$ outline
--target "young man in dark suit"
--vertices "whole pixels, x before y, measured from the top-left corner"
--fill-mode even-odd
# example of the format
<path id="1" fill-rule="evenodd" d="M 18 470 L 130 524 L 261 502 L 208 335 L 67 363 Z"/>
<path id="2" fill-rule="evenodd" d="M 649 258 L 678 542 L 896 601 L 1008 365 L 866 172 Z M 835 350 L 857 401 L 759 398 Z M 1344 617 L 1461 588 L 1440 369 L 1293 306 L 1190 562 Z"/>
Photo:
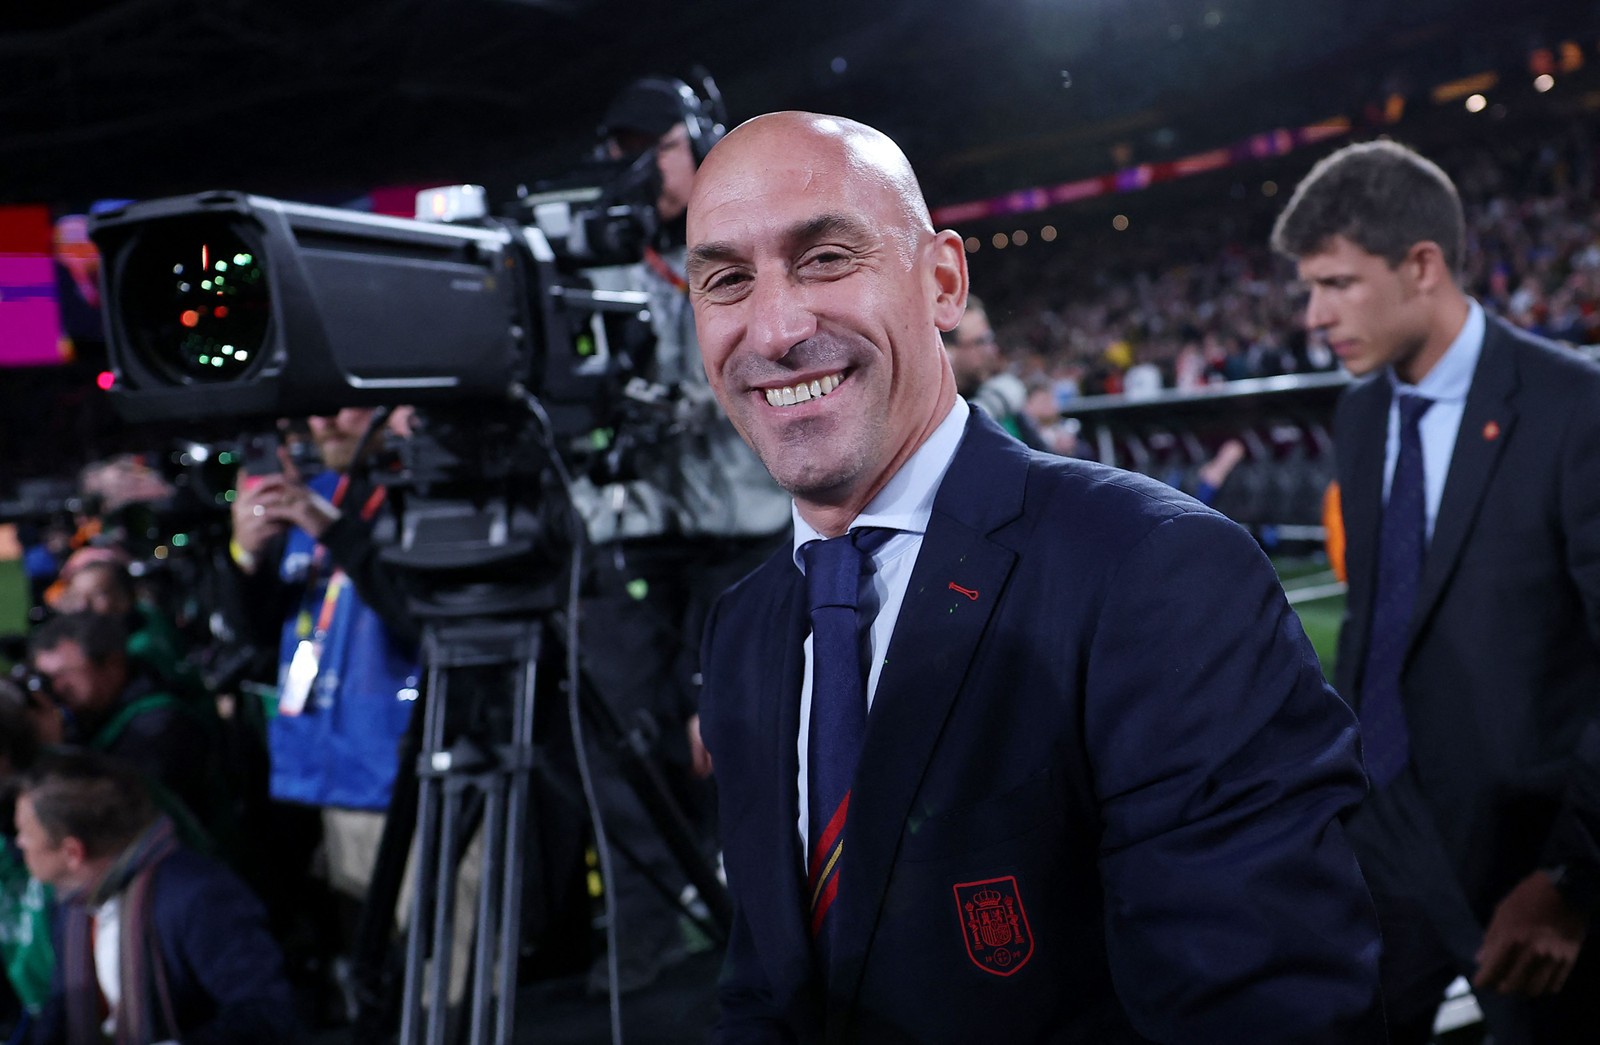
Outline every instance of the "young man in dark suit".
<path id="1" fill-rule="evenodd" d="M 688 217 L 690 290 L 709 381 L 734 424 L 795 501 L 795 541 L 724 596 L 707 627 L 702 725 L 719 781 L 725 862 L 737 914 L 721 987 L 720 1042 L 887 1042 L 1382 1041 L 1375 916 L 1339 819 L 1365 792 L 1352 713 L 1329 689 L 1265 559 L 1241 529 L 1170 488 L 1110 468 L 1035 454 L 959 400 L 939 333 L 958 324 L 968 295 L 964 249 L 955 232 L 935 232 L 908 161 L 888 137 L 848 119 L 781 112 L 743 124 L 712 150 L 697 179 Z"/>
<path id="2" fill-rule="evenodd" d="M 1470 977 L 1497 1041 L 1565 1042 L 1590 1039 L 1600 1025 L 1600 990 L 1592 947 L 1582 946 L 1600 893 L 1600 426 L 1600 370 L 1570 350 L 1531 337 L 1490 316 L 1459 287 L 1465 240 L 1462 207 L 1452 182 L 1434 163 L 1392 142 L 1349 145 L 1320 162 L 1298 188 L 1274 229 L 1274 247 L 1295 259 L 1309 291 L 1307 322 L 1358 380 L 1340 401 L 1335 426 L 1350 589 L 1337 666 L 1337 687 L 1357 708 L 1373 793 L 1350 826 L 1384 926 L 1384 986 L 1395 1041 L 1425 1042 L 1444 988 L 1457 974 Z"/>

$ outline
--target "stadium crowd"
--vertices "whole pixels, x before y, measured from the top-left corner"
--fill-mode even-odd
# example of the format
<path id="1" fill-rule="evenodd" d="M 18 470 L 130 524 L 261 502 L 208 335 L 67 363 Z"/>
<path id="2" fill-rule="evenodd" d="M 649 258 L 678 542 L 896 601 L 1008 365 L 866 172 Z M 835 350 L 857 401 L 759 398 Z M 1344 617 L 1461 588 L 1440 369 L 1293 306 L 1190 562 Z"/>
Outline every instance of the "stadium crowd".
<path id="1" fill-rule="evenodd" d="M 1061 236 L 1056 245 L 995 251 L 985 245 L 974 258 L 975 284 L 988 300 L 1000 347 L 1012 372 L 1032 387 L 1049 386 L 1059 407 L 1080 396 L 1169 389 L 1187 390 L 1211 382 L 1334 369 L 1336 363 L 1325 347 L 1307 340 L 1301 323 L 1303 301 L 1289 265 L 1269 249 L 1266 233 L 1283 202 L 1276 182 L 1254 189 L 1235 184 L 1226 207 L 1208 207 L 1188 195 L 1125 223 L 1120 231 L 1104 222 Z M 1538 334 L 1584 346 L 1600 339 L 1600 203 L 1595 197 L 1595 125 L 1575 124 L 1560 138 L 1520 139 L 1437 152 L 1442 166 L 1455 174 L 1467 213 L 1468 245 L 1464 286 L 1490 311 Z"/>

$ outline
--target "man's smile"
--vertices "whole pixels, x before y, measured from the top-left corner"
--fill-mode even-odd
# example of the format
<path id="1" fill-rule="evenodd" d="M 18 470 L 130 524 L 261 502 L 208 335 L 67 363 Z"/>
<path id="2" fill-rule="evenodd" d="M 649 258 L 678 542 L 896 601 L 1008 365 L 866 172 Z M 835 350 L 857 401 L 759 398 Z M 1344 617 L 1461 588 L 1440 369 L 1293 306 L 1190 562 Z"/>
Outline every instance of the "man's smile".
<path id="1" fill-rule="evenodd" d="M 844 379 L 844 371 L 827 374 L 820 378 L 796 383 L 792 385 L 762 390 L 768 404 L 775 407 L 791 406 L 825 396 L 834 390 Z"/>

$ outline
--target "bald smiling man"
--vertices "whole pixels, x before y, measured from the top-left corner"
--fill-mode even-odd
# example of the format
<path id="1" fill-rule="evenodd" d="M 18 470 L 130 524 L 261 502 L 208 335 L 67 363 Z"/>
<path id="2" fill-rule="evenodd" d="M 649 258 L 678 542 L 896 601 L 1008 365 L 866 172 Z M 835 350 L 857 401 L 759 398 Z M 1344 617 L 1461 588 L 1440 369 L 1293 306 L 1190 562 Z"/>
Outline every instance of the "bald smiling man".
<path id="1" fill-rule="evenodd" d="M 689 283 L 708 379 L 736 427 L 794 499 L 795 542 L 723 596 L 707 630 L 702 726 L 719 777 L 726 866 L 737 915 L 720 989 L 719 1042 L 1382 1042 L 1376 918 L 1339 820 L 1366 790 L 1353 715 L 1329 688 L 1267 561 L 1239 527 L 1162 484 L 1098 465 L 1034 454 L 960 399 L 939 334 L 960 322 L 969 286 L 958 235 L 935 231 L 910 164 L 889 137 L 846 119 L 793 112 L 762 116 L 732 131 L 703 164 L 688 211 Z"/>

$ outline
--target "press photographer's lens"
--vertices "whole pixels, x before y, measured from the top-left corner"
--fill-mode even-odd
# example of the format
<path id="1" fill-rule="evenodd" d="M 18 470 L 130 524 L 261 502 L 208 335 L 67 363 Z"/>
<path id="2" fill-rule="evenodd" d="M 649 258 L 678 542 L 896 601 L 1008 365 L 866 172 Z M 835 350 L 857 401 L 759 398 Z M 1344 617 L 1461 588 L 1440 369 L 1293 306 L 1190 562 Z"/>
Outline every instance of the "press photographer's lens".
<path id="1" fill-rule="evenodd" d="M 202 215 L 150 224 L 130 246 L 120 269 L 117 305 L 124 317 L 124 330 L 144 363 L 170 380 L 185 383 L 231 382 L 248 373 L 261 357 L 271 316 L 270 295 L 259 249 L 249 242 L 254 238 L 232 221 Z"/>

